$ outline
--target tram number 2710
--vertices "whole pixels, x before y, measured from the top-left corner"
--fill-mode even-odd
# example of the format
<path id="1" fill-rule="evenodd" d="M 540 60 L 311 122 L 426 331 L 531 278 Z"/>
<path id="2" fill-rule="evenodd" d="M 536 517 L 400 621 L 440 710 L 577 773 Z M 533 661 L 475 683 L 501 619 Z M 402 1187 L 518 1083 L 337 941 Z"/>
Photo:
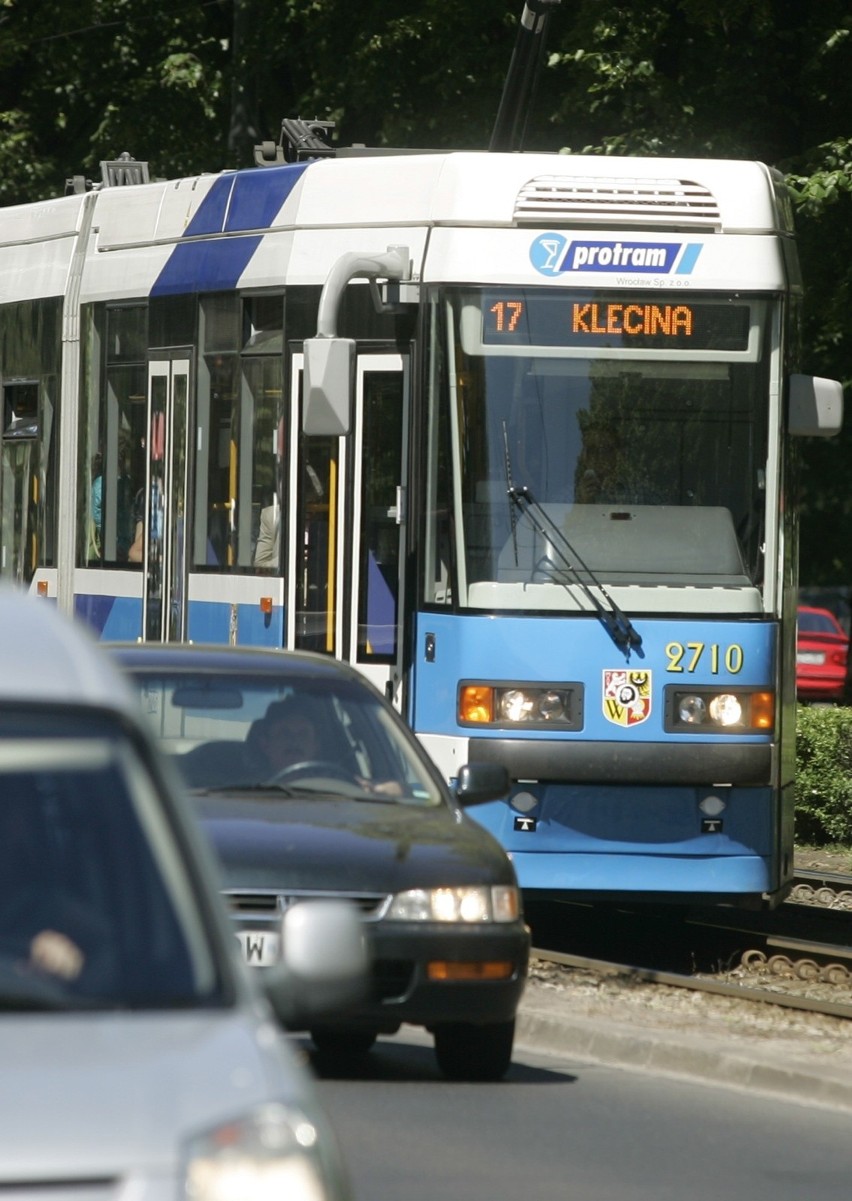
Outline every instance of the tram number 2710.
<path id="1" fill-rule="evenodd" d="M 701 642 L 689 642 L 685 644 L 678 642 L 671 642 L 664 648 L 668 661 L 666 671 L 676 673 L 695 672 L 705 655 L 709 655 L 711 674 L 718 674 L 722 666 L 728 674 L 736 675 L 742 670 L 744 663 L 744 652 L 742 646 L 736 643 L 723 646 Z"/>

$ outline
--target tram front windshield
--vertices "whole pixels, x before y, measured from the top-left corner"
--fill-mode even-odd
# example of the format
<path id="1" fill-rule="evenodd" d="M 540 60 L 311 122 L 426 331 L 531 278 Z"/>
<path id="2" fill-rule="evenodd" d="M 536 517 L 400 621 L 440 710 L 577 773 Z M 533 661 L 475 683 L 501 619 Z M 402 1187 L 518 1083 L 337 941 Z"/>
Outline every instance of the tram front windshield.
<path id="1" fill-rule="evenodd" d="M 634 589 L 637 600 L 653 586 L 715 588 L 757 596 L 765 535 L 768 406 L 768 302 L 714 295 L 581 293 L 543 289 L 459 289 L 445 292 L 437 306 L 431 362 L 433 425 L 430 512 L 451 515 L 444 532 L 437 517 L 430 524 L 437 557 L 443 540 L 454 546 L 446 599 L 471 607 L 574 607 L 578 578 Z"/>

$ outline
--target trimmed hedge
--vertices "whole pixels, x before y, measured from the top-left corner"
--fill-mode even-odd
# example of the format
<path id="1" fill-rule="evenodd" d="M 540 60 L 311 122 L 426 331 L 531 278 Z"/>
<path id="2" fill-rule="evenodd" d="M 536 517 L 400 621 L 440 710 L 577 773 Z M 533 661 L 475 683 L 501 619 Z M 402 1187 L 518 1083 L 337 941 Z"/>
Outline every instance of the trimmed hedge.
<path id="1" fill-rule="evenodd" d="M 795 836 L 797 843 L 814 846 L 841 844 L 852 846 L 852 708 L 798 705 L 797 714 L 797 754 Z"/>

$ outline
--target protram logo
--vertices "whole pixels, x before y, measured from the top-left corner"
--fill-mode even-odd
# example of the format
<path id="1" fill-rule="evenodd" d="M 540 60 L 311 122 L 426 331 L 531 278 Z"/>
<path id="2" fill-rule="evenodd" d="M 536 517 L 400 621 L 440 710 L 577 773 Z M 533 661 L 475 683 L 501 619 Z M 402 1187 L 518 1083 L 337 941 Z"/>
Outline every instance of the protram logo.
<path id="1" fill-rule="evenodd" d="M 603 690 L 602 705 L 604 715 L 609 722 L 625 727 L 630 727 L 644 722 L 650 716 L 652 701 L 652 674 L 650 670 L 606 669 L 603 673 Z"/>
<path id="2" fill-rule="evenodd" d="M 585 240 L 570 240 L 562 234 L 552 232 L 539 235 L 532 244 L 530 250 L 530 262 L 541 275 L 556 276 L 571 273 L 638 273 L 660 275 L 686 275 L 692 272 L 703 247 L 703 243 Z"/>

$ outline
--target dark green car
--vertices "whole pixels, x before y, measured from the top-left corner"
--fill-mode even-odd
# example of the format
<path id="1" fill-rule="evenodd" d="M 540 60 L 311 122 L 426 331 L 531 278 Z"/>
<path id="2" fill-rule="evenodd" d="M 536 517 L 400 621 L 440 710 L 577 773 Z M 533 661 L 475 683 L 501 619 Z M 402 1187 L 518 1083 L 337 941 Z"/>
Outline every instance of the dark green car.
<path id="1" fill-rule="evenodd" d="M 460 768 L 458 790 L 452 794 L 411 732 L 379 692 L 354 669 L 324 656 L 308 653 L 181 645 L 113 645 L 112 652 L 137 685 L 143 710 L 190 790 L 204 828 L 222 862 L 226 899 L 246 959 L 262 970 L 278 960 L 280 917 L 295 901 L 308 897 L 347 898 L 360 908 L 372 961 L 370 996 L 309 1030 L 319 1052 L 339 1057 L 366 1053 L 379 1035 L 394 1033 L 406 1022 L 432 1031 L 439 1066 L 451 1079 L 501 1079 L 510 1065 L 516 1012 L 527 975 L 529 938 L 512 863 L 495 839 L 463 811 L 465 806 L 502 795 L 509 785 L 504 770 L 489 764 Z"/>

